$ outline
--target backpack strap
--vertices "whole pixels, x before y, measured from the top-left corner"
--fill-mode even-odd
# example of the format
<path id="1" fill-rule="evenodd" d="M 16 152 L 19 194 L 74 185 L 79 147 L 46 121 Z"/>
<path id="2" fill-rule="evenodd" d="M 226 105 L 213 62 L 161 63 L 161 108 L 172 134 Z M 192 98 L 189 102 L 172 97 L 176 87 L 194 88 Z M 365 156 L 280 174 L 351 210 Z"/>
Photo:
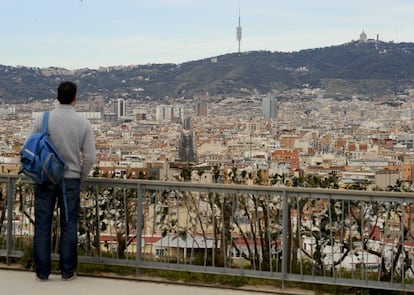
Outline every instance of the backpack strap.
<path id="1" fill-rule="evenodd" d="M 42 123 L 42 127 L 41 132 L 43 133 L 47 133 L 48 125 L 48 121 L 50 112 L 48 111 L 44 112 L 44 114 Z"/>
<path id="2" fill-rule="evenodd" d="M 64 178 L 62 178 L 61 184 L 61 188 L 63 196 L 64 207 L 65 211 L 65 216 L 67 222 L 68 220 L 68 215 L 67 196 L 65 186 Z M 48 125 L 48 121 L 50 113 L 49 111 L 45 111 L 44 114 L 42 122 L 42 127 L 41 132 L 43 133 L 47 133 Z M 59 156 L 60 156 L 58 152 L 57 154 Z M 62 161 L 63 163 L 63 160 Z"/>

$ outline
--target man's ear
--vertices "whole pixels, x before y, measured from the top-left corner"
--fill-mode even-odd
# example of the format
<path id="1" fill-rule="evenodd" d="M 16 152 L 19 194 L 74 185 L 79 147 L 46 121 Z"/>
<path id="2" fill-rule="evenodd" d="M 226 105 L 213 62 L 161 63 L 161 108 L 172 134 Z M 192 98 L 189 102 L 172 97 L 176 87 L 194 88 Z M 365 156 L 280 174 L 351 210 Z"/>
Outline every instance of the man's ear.
<path id="1" fill-rule="evenodd" d="M 77 96 L 76 94 L 71 104 L 74 106 L 76 104 L 77 100 Z"/>

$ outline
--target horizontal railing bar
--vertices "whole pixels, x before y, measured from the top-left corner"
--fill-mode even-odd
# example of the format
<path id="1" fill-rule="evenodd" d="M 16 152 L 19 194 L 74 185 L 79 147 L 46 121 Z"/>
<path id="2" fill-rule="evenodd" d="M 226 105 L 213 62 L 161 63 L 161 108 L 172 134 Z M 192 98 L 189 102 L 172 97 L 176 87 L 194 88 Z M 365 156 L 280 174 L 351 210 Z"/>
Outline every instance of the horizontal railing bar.
<path id="1" fill-rule="evenodd" d="M 369 200 L 379 201 L 384 198 L 388 201 L 394 201 L 398 202 L 403 201 L 414 200 L 414 193 L 408 192 L 367 191 L 360 191 L 340 189 L 332 189 L 293 187 L 263 186 L 256 185 L 228 184 L 215 183 L 213 184 L 205 184 L 185 182 L 177 182 L 135 179 L 103 178 L 96 178 L 90 177 L 84 180 L 84 185 L 98 185 L 102 187 L 118 187 L 134 189 L 139 185 L 142 185 L 144 189 L 163 189 L 189 191 L 208 191 L 233 193 L 236 192 L 256 194 L 261 194 L 265 195 L 270 193 L 274 194 L 286 192 L 290 195 L 299 194 L 307 194 L 314 198 L 320 198 L 321 196 L 330 195 L 340 199 L 358 198 L 360 200 L 371 201 Z M 22 175 L 6 174 L 0 174 L 0 182 L 7 182 L 8 179 L 19 179 L 24 183 L 32 183 L 29 179 Z"/>

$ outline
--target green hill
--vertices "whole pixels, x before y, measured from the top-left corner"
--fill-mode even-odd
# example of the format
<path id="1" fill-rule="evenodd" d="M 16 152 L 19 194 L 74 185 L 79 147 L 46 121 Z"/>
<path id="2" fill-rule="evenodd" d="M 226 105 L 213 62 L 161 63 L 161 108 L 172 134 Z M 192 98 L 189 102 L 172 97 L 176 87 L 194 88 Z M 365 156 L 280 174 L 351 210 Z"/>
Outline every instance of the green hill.
<path id="1" fill-rule="evenodd" d="M 326 89 L 328 93 L 335 94 L 340 92 L 344 95 L 361 94 L 373 98 L 391 94 L 401 93 L 408 87 L 414 87 L 414 43 L 392 43 L 371 41 L 365 43 L 353 42 L 337 46 L 304 50 L 290 53 L 261 51 L 228 54 L 180 64 L 155 64 L 122 66 L 93 69 L 82 69 L 71 71 L 58 68 L 31 68 L 0 65 L 0 100 L 4 102 L 20 102 L 55 97 L 55 89 L 60 80 L 75 80 L 79 85 L 81 99 L 89 95 L 101 95 L 106 98 L 124 97 L 138 99 L 163 99 L 167 97 L 191 97 L 195 95 L 203 95 L 207 92 L 212 96 L 238 96 L 250 93 L 266 93 L 272 90 L 283 90 L 301 87 L 306 84 L 314 88 L 318 87 Z"/>

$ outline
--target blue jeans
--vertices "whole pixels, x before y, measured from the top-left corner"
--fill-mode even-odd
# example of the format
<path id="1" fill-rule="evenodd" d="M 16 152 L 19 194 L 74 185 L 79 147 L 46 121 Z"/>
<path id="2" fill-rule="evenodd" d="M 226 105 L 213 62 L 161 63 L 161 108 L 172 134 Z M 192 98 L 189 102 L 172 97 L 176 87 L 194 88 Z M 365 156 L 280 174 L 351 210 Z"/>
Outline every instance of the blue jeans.
<path id="1" fill-rule="evenodd" d="M 77 249 L 78 239 L 77 235 L 78 229 L 78 217 L 80 205 L 80 179 L 65 179 L 65 185 L 67 200 L 68 220 L 66 220 L 63 196 L 60 186 L 51 184 L 35 184 L 35 198 L 34 202 L 35 216 L 35 228 L 33 248 L 34 254 L 35 270 L 38 277 L 42 279 L 47 279 L 51 272 L 51 251 L 52 243 L 51 239 L 52 223 L 56 201 L 57 199 L 60 210 L 60 243 L 59 247 L 60 261 L 60 270 L 63 278 L 71 277 L 75 272 L 77 265 Z"/>

